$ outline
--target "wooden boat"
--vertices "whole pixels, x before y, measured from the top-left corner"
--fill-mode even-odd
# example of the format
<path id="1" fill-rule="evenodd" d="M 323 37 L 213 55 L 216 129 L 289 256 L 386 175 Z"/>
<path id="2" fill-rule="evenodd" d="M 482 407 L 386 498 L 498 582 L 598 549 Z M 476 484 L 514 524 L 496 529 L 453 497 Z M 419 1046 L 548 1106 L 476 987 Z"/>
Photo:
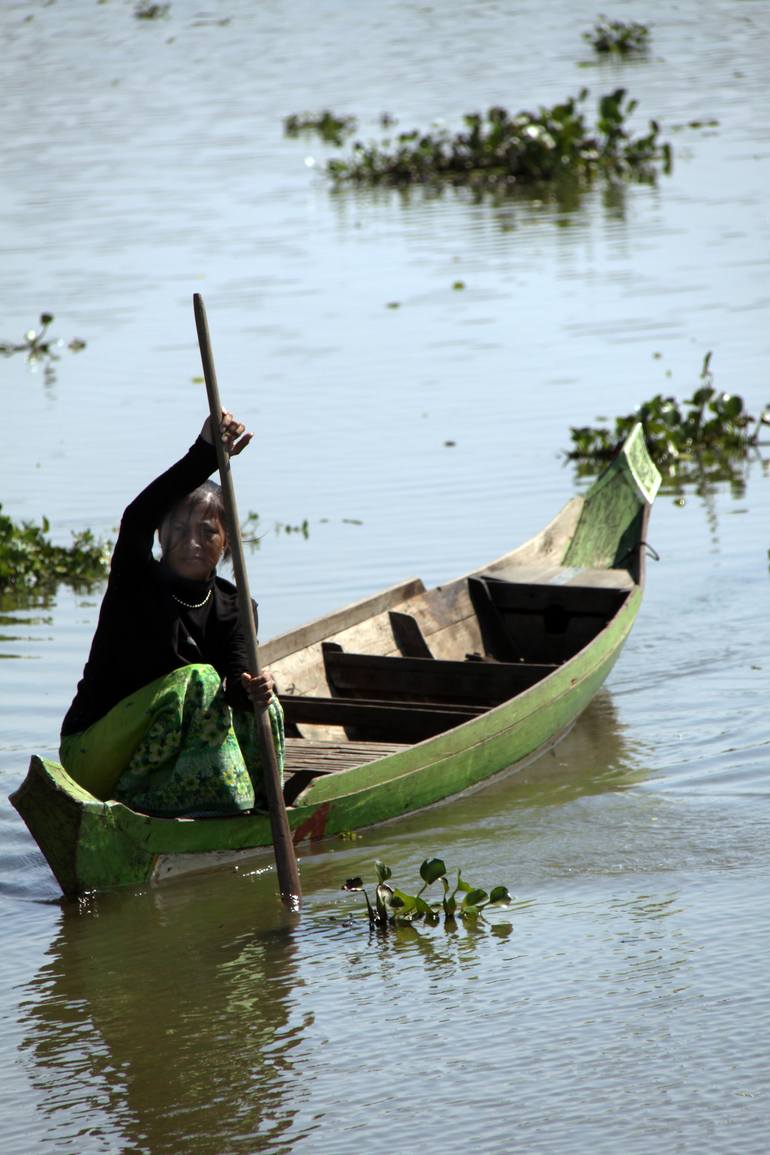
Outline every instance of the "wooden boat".
<path id="1" fill-rule="evenodd" d="M 295 845 L 377 824 L 463 793 L 498 774 L 518 768 L 557 742 L 567 732 L 607 677 L 634 622 L 643 592 L 646 521 L 661 478 L 646 452 L 641 426 L 636 427 L 615 459 L 584 496 L 575 497 L 536 537 L 480 569 L 429 591 L 415 578 L 276 638 L 261 647 L 261 657 L 273 672 L 286 716 L 287 738 L 285 795 Z M 97 800 L 54 762 L 33 755 L 27 777 L 10 799 L 31 830 L 65 895 L 150 882 L 236 860 L 272 844 L 268 817 L 259 813 L 223 818 L 158 818 L 135 812 L 118 802 Z"/>

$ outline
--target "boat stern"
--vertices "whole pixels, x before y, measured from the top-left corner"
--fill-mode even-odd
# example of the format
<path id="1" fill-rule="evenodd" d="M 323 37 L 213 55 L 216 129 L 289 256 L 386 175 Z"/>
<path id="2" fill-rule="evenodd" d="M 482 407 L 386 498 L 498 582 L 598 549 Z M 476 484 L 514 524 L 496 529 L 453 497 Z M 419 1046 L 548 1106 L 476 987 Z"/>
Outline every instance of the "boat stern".
<path id="1" fill-rule="evenodd" d="M 113 812 L 114 804 L 101 802 L 74 781 L 58 763 L 32 755 L 25 782 L 8 798 L 27 826 L 49 865 L 65 896 L 74 897 L 90 890 L 128 884 L 141 884 L 151 877 L 155 856 L 135 839 L 124 836 Z"/>

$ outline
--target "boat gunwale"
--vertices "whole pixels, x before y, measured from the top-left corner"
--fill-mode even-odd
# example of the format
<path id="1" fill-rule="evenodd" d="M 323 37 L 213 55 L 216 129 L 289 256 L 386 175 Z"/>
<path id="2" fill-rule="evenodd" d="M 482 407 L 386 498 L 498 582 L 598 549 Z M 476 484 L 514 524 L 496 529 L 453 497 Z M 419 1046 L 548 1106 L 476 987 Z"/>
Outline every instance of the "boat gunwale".
<path id="1" fill-rule="evenodd" d="M 632 490 L 640 513 L 632 546 L 618 564 L 596 560 L 593 569 L 625 574 L 625 597 L 592 637 L 554 669 L 523 690 L 455 726 L 383 756 L 312 778 L 287 811 L 295 839 L 329 836 L 347 828 L 364 829 L 448 801 L 531 762 L 568 732 L 605 680 L 621 652 L 639 610 L 645 579 L 646 532 L 657 471 L 648 458 L 637 426 L 618 457 L 584 494 L 573 496 L 536 535 L 487 564 L 428 591 L 420 579 L 408 579 L 271 640 L 265 647 L 274 663 L 398 607 L 414 606 L 418 598 L 456 590 L 470 577 L 518 567 L 573 568 L 565 559 L 582 526 L 585 537 L 584 513 L 591 508 L 587 500 L 613 480 Z M 82 788 L 58 762 L 32 755 L 28 775 L 11 797 L 67 896 L 124 885 L 146 885 L 161 856 L 268 850 L 270 843 L 269 816 L 258 813 L 203 819 L 190 817 L 162 818 L 135 811 L 115 800 L 101 801 Z M 54 834 L 36 819 L 33 808 L 51 808 L 59 795 L 79 817 L 77 837 L 65 872 L 55 868 L 59 855 Z M 647 470 L 652 496 L 646 500 L 634 467 Z M 376 804 L 390 785 L 399 788 L 385 806 Z M 444 790 L 436 785 L 437 768 L 445 764 Z M 593 566 L 576 560 L 576 572 Z M 503 763 L 507 738 L 512 757 Z M 441 628 L 458 627 L 464 616 Z M 550 586 L 550 578 L 530 583 Z"/>
<path id="2" fill-rule="evenodd" d="M 616 613 L 584 646 L 563 663 L 532 685 L 480 714 L 438 734 L 430 736 L 376 760 L 347 768 L 314 779 L 300 796 L 301 806 L 313 804 L 318 805 L 352 795 L 357 791 L 325 797 L 321 796 L 325 785 L 364 771 L 368 772 L 384 765 L 392 766 L 395 762 L 409 760 L 413 753 L 426 747 L 439 748 L 445 739 L 448 745 L 456 734 L 466 735 L 471 729 L 483 729 L 488 720 L 497 718 L 504 712 L 521 703 L 528 705 L 532 698 L 538 696 L 543 687 L 550 688 L 555 681 L 574 669 L 579 659 L 585 659 L 589 653 L 599 652 L 598 641 L 625 616 L 630 616 L 630 621 L 609 654 L 616 653 L 622 646 L 629 634 L 639 608 L 642 588 L 636 584 Z M 375 786 L 381 787 L 440 761 L 449 754 L 472 749 L 487 739 L 483 736 L 480 742 L 462 743 L 459 750 L 442 751 L 441 756 L 417 766 L 411 766 L 376 783 L 368 783 L 363 789 Z M 606 654 L 603 659 L 591 665 L 579 679 L 573 679 L 564 690 L 548 698 L 549 704 L 562 699 L 606 661 Z M 539 707 L 534 707 L 512 720 L 511 724 L 493 732 L 497 736 L 519 725 L 534 714 Z M 295 804 L 293 810 L 301 808 Z"/>
<path id="3" fill-rule="evenodd" d="M 560 701 L 605 664 L 608 658 L 620 650 L 632 627 L 641 599 L 642 587 L 636 584 L 610 620 L 577 652 L 534 684 L 480 714 L 438 734 L 433 735 L 379 758 L 314 778 L 287 812 L 291 826 L 299 826 L 314 809 L 375 788 L 379 789 L 444 760 L 447 756 L 474 749 L 492 736 L 497 737 L 520 725 L 540 707 L 531 706 L 532 699 L 572 672 L 577 664 L 593 653 L 602 653 L 601 659 L 588 665 L 579 678 L 572 678 L 562 691 L 548 697 L 548 705 Z M 114 799 L 102 801 L 86 792 L 59 764 L 49 759 L 39 758 L 52 780 L 52 786 L 64 793 L 79 805 L 94 812 L 104 812 L 144 827 L 150 824 L 157 830 L 180 831 L 193 825 L 213 831 L 222 823 L 232 830 L 233 823 L 263 822 L 265 814 L 236 814 L 206 818 L 153 816 L 133 809 Z M 328 793 L 324 786 L 349 783 L 353 776 L 368 775 L 384 766 L 396 771 L 374 782 L 370 780 L 351 790 L 338 789 Z M 612 628 L 617 629 L 624 616 L 630 619 L 613 646 L 604 653 L 598 643 Z M 524 707 L 508 724 L 496 729 L 493 722 L 520 704 Z M 474 730 L 490 731 L 481 735 L 478 741 L 463 741 Z M 437 756 L 425 762 L 419 757 L 424 750 L 436 750 Z M 56 780 L 53 779 L 48 767 L 56 768 Z M 417 753 L 417 764 L 402 766 L 404 762 L 413 762 Z M 76 790 L 68 789 L 70 781 Z"/>

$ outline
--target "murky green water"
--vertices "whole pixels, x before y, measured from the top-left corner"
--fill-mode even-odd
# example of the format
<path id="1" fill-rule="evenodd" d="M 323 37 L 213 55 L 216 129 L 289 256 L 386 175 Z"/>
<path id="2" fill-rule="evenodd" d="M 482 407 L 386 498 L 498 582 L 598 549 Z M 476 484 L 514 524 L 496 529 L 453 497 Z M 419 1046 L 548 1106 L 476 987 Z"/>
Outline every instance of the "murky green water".
<path id="1" fill-rule="evenodd" d="M 657 390 L 688 397 L 709 349 L 718 386 L 742 394 L 754 413 L 769 399 L 768 8 L 758 1 L 619 4 L 609 15 L 649 22 L 653 47 L 646 61 L 595 65 L 581 35 L 599 14 L 572 4 L 233 3 L 201 9 L 174 2 L 166 21 L 136 21 L 132 2 L 3 5 L 0 339 L 16 339 L 49 309 L 57 336 L 87 340 L 83 353 L 62 349 L 53 380 L 16 358 L 1 361 L 5 434 L 0 499 L 14 519 L 48 516 L 61 539 L 86 524 L 108 534 L 128 499 L 191 442 L 205 412 L 191 306 L 193 291 L 205 295 L 223 397 L 258 433 L 236 474 L 241 510 L 258 510 L 269 533 L 249 562 L 264 637 L 415 573 L 431 584 L 473 567 L 532 535 L 576 489 L 563 457 L 571 425 L 625 412 Z M 332 843 L 302 859 L 305 908 L 296 925 L 285 922 L 269 866 L 65 906 L 39 853 L 7 802 L 0 811 L 4 950 L 0 961 L 5 1152 L 309 1152 L 516 1151 L 526 1155 L 765 1151 L 769 1116 L 766 889 L 770 883 L 767 693 L 770 489 L 764 463 L 753 460 L 740 487 L 656 502 L 649 537 L 663 560 L 650 564 L 644 610 L 609 683 L 569 738 L 524 775 L 349 843 Z M 384 110 L 408 129 L 501 103 L 513 110 L 555 102 L 586 85 L 594 96 L 622 85 L 639 100 L 638 127 L 654 116 L 675 148 L 674 174 L 610 199 L 599 188 L 570 211 L 524 202 L 498 207 L 460 197 L 331 196 L 319 172 L 328 149 L 282 136 L 284 115 L 327 108 L 359 117 L 361 135 L 377 137 Z M 100 599 L 61 592 L 52 602 L 0 616 L 0 794 L 19 784 L 31 752 L 51 753 L 86 653 Z M 507 883 L 517 899 L 487 930 L 405 934 L 374 942 L 341 881 L 383 857 L 405 885 L 435 852 L 481 885 Z M 309 519 L 309 539 L 271 529 Z"/>

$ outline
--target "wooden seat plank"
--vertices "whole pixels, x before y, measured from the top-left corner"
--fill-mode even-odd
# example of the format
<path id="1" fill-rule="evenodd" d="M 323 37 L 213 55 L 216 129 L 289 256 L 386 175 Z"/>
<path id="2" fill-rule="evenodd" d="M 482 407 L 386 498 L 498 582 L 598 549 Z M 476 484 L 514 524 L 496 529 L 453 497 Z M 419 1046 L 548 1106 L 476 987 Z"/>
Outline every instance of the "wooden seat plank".
<path id="1" fill-rule="evenodd" d="M 284 785 L 284 797 L 287 805 L 292 805 L 301 793 L 316 776 L 341 772 L 395 753 L 405 748 L 405 744 L 389 742 L 353 742 L 313 741 L 300 738 L 286 738 L 284 766 L 286 778 Z"/>
<path id="2" fill-rule="evenodd" d="M 543 678 L 556 667 L 550 663 L 488 662 L 470 662 L 347 653 L 336 647 L 323 646 L 328 681 L 334 692 L 345 697 L 383 699 L 400 703 L 406 700 L 432 706 L 442 703 L 462 704 L 462 709 L 496 704 L 514 696 Z"/>
<path id="3" fill-rule="evenodd" d="M 420 702 L 383 700 L 350 695 L 327 698 L 286 694 L 279 697 L 287 724 L 310 724 L 345 727 L 350 738 L 392 739 L 396 741 L 413 742 L 453 727 L 481 713 L 482 709 L 476 704 L 457 705 L 445 702 Z"/>
<path id="4" fill-rule="evenodd" d="M 608 587 L 555 584 L 546 585 L 521 582 L 511 582 L 495 578 L 470 578 L 469 585 L 484 584 L 492 601 L 499 610 L 538 614 L 556 605 L 573 617 L 585 616 L 611 618 L 628 595 L 625 590 Z"/>
<path id="5" fill-rule="evenodd" d="M 625 589 L 595 586 L 581 586 L 564 583 L 542 584 L 504 580 L 494 576 L 473 576 L 468 579 L 469 593 L 479 621 L 485 652 L 498 659 L 509 660 L 543 658 L 561 662 L 569 658 L 592 639 L 616 613 L 628 595 Z M 564 577 L 572 571 L 561 566 L 559 571 Z"/>
<path id="6" fill-rule="evenodd" d="M 301 738 L 286 738 L 284 769 L 288 773 L 318 765 L 320 773 L 332 773 L 340 769 L 367 763 L 407 748 L 409 744 L 386 742 L 361 742 L 309 740 Z"/>

